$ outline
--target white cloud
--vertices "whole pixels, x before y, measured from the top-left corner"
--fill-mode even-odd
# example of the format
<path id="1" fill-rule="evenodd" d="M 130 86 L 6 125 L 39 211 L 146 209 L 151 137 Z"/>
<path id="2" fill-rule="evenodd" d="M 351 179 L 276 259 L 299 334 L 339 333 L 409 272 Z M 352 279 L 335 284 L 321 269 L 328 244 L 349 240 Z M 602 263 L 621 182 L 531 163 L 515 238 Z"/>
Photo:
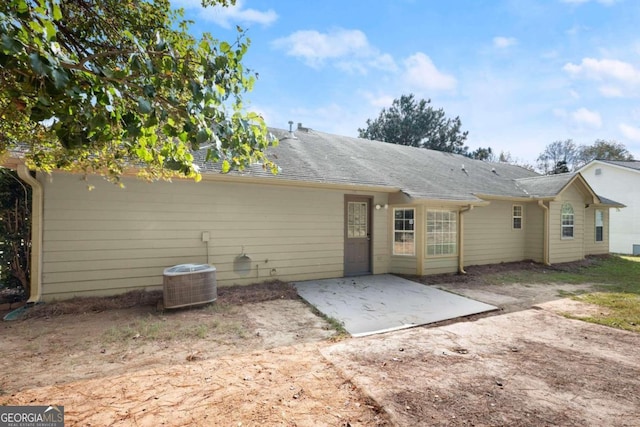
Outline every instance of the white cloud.
<path id="1" fill-rule="evenodd" d="M 516 39 L 512 37 L 494 37 L 493 40 L 493 46 L 499 49 L 504 49 L 513 46 L 517 44 L 517 39 Z"/>
<path id="2" fill-rule="evenodd" d="M 455 89 L 457 82 L 453 76 L 440 72 L 429 57 L 423 53 L 419 52 L 407 58 L 404 62 L 405 67 L 404 80 L 409 84 L 419 89 L 430 90 L 451 90 Z"/>
<path id="3" fill-rule="evenodd" d="M 640 128 L 621 123 L 619 126 L 619 128 L 623 135 L 630 140 L 637 142 L 640 142 Z"/>
<path id="4" fill-rule="evenodd" d="M 633 65 L 623 61 L 608 59 L 583 58 L 580 64 L 567 63 L 562 69 L 573 77 L 596 81 L 604 83 L 599 88 L 600 93 L 606 97 L 620 97 L 633 95 L 633 88 L 640 88 L 640 70 Z"/>
<path id="5" fill-rule="evenodd" d="M 599 90 L 602 95 L 609 98 L 615 98 L 624 97 L 625 95 L 622 89 L 619 87 L 612 85 L 604 85 L 600 87 L 599 86 Z"/>
<path id="6" fill-rule="evenodd" d="M 571 118 L 574 124 L 578 125 L 580 127 L 584 127 L 593 128 L 597 129 L 602 127 L 602 120 L 600 114 L 597 112 L 591 111 L 585 108 L 581 108 L 571 113 Z"/>
<path id="7" fill-rule="evenodd" d="M 328 60 L 334 60 L 338 68 L 351 72 L 366 73 L 369 68 L 374 68 L 393 71 L 398 69 L 391 55 L 380 52 L 369 44 L 367 37 L 362 31 L 337 28 L 324 33 L 313 30 L 306 30 L 298 31 L 286 37 L 280 38 L 272 42 L 272 46 L 285 51 L 287 55 L 296 57 L 301 59 L 308 65 L 315 68 L 319 68 Z"/>
<path id="8" fill-rule="evenodd" d="M 602 120 L 601 115 L 597 112 L 591 111 L 583 107 L 572 112 L 568 112 L 563 109 L 554 109 L 553 114 L 557 117 L 562 119 L 571 127 L 577 129 L 598 129 L 602 127 Z"/>
<path id="9" fill-rule="evenodd" d="M 599 60 L 592 58 L 583 58 L 582 62 L 578 65 L 571 63 L 567 63 L 563 68 L 563 70 L 574 76 L 583 76 L 590 79 L 597 80 L 613 79 L 623 82 L 634 84 L 640 83 L 640 70 L 636 69 L 633 65 L 622 61 L 606 59 Z"/>
<path id="10" fill-rule="evenodd" d="M 278 16 L 274 10 L 261 11 L 244 7 L 244 0 L 237 0 L 235 5 L 227 7 L 217 6 L 203 8 L 201 4 L 201 0 L 172 0 L 172 6 L 181 7 L 187 10 L 199 10 L 199 16 L 203 19 L 213 22 L 224 28 L 230 28 L 234 23 L 251 24 L 258 24 L 268 26 L 277 20 Z"/>

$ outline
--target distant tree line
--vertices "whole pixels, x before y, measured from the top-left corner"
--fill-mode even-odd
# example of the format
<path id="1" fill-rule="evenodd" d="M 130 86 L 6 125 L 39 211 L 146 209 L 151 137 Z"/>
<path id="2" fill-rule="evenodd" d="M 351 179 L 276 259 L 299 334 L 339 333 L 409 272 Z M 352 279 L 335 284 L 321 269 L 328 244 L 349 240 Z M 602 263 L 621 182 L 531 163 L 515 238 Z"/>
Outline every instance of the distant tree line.
<path id="1" fill-rule="evenodd" d="M 547 145 L 544 150 L 537 158 L 537 169 L 545 174 L 556 174 L 576 171 L 591 161 L 596 159 L 605 160 L 619 160 L 626 161 L 633 160 L 633 156 L 622 143 L 598 139 L 591 145 L 579 145 L 570 139 L 553 142 Z"/>

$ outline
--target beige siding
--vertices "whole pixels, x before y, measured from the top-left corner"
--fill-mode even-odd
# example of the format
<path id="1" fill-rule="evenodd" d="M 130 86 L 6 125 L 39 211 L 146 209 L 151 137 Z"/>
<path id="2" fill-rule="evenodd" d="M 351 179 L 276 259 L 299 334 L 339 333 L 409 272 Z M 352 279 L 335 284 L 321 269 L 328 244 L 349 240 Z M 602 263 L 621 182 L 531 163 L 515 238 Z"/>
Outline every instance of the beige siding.
<path id="1" fill-rule="evenodd" d="M 591 206 L 585 210 L 585 238 L 584 243 L 585 255 L 590 255 L 605 254 L 609 252 L 609 210 L 606 208 L 598 208 Z M 595 240 L 596 235 L 595 230 L 595 220 L 596 210 L 602 210 L 604 215 L 603 232 L 603 241 L 597 243 Z"/>
<path id="2" fill-rule="evenodd" d="M 433 257 L 424 259 L 423 268 L 424 275 L 435 274 L 454 273 L 458 271 L 458 256 L 452 257 L 448 256 L 446 257 Z"/>
<path id="3" fill-rule="evenodd" d="M 139 288 L 159 288 L 162 284 L 162 270 L 169 266 L 181 263 L 210 263 L 216 266 L 219 285 L 245 284 L 272 279 L 295 280 L 342 277 L 344 264 L 344 191 L 259 185 L 251 184 L 178 181 L 149 183 L 133 179 L 125 180 L 126 189 L 122 189 L 97 178 L 90 179 L 95 190 L 89 191 L 85 182 L 75 175 L 55 174 L 52 179 L 40 178 L 45 190 L 45 204 L 43 250 L 43 294 L 45 299 L 83 294 L 111 294 Z M 373 211 L 373 271 L 380 274 L 388 271 L 388 256 L 387 210 Z M 234 272 L 234 261 L 243 249 L 252 260 L 250 273 L 243 275 Z M 366 194 L 374 197 L 374 203 L 387 203 L 387 194 Z M 203 231 L 211 235 L 208 245 L 201 240 Z"/>
<path id="4" fill-rule="evenodd" d="M 418 274 L 417 267 L 417 258 L 414 256 L 391 256 L 389 272 L 396 274 L 401 274 L 414 275 Z"/>
<path id="5" fill-rule="evenodd" d="M 585 203 L 589 201 L 587 197 L 577 189 L 575 185 L 568 188 L 562 193 L 561 198 L 557 201 L 550 202 L 549 207 L 549 262 L 552 264 L 579 260 L 584 258 L 585 214 Z M 561 213 L 562 205 L 566 202 L 571 203 L 574 210 L 574 238 L 562 238 L 561 233 Z"/>
<path id="6" fill-rule="evenodd" d="M 373 225 L 372 242 L 372 250 L 373 274 L 382 274 L 390 272 L 390 254 L 391 246 L 389 241 L 390 235 L 388 231 L 389 219 L 391 215 L 392 209 L 389 205 L 387 194 L 375 196 L 373 203 L 372 220 Z M 383 206 L 387 205 L 386 209 L 382 208 L 379 210 L 374 209 L 376 204 Z"/>
<path id="7" fill-rule="evenodd" d="M 539 207 L 537 203 L 529 203 L 524 205 L 524 218 L 525 244 L 524 259 L 542 263 L 544 260 L 544 210 Z"/>
<path id="8" fill-rule="evenodd" d="M 524 209 L 523 228 L 518 230 L 512 229 L 512 210 L 513 202 L 507 201 L 492 201 L 490 205 L 476 208 L 464 214 L 464 266 L 477 265 L 505 262 L 520 261 L 526 258 L 525 252 L 528 224 L 528 211 L 523 203 L 515 203 L 522 205 Z"/>

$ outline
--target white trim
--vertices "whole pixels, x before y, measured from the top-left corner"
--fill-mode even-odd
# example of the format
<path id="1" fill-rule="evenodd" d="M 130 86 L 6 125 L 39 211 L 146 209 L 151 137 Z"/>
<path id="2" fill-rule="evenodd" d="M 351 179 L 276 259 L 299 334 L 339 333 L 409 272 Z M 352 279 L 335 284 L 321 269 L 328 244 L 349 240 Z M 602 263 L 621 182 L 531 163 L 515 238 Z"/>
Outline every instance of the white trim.
<path id="1" fill-rule="evenodd" d="M 394 207 L 393 209 L 392 222 L 393 220 L 392 229 L 392 255 L 395 256 L 411 257 L 415 257 L 416 253 L 416 207 Z M 411 253 L 396 253 L 396 233 L 411 234 L 413 235 L 413 249 Z M 409 219 L 403 217 L 398 220 L 407 221 L 413 226 L 413 230 L 396 230 L 395 224 L 396 218 L 396 211 L 400 210 L 406 211 L 410 209 L 413 213 L 413 218 Z M 397 242 L 403 244 L 403 248 L 406 244 L 406 242 Z"/>

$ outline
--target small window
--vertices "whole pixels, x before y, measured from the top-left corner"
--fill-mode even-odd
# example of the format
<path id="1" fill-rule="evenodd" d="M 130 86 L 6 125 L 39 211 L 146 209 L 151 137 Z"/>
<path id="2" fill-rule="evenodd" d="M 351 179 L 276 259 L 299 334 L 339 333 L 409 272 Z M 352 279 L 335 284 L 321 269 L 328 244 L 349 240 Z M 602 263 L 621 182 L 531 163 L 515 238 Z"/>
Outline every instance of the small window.
<path id="1" fill-rule="evenodd" d="M 457 211 L 430 210 L 427 212 L 426 231 L 426 254 L 429 256 L 448 256 L 457 254 Z"/>
<path id="2" fill-rule="evenodd" d="M 595 241 L 598 242 L 603 242 L 604 238 L 604 233 L 603 235 L 604 227 L 604 211 L 600 210 L 596 210 L 595 213 Z"/>
<path id="3" fill-rule="evenodd" d="M 561 217 L 561 237 L 564 239 L 572 239 L 574 236 L 574 211 L 572 205 L 568 203 L 562 204 Z"/>
<path id="4" fill-rule="evenodd" d="M 512 225 L 513 229 L 522 229 L 523 223 L 523 207 L 520 205 L 514 205 L 512 211 Z"/>
<path id="5" fill-rule="evenodd" d="M 393 255 L 415 255 L 415 208 L 394 208 L 394 236 Z"/>

